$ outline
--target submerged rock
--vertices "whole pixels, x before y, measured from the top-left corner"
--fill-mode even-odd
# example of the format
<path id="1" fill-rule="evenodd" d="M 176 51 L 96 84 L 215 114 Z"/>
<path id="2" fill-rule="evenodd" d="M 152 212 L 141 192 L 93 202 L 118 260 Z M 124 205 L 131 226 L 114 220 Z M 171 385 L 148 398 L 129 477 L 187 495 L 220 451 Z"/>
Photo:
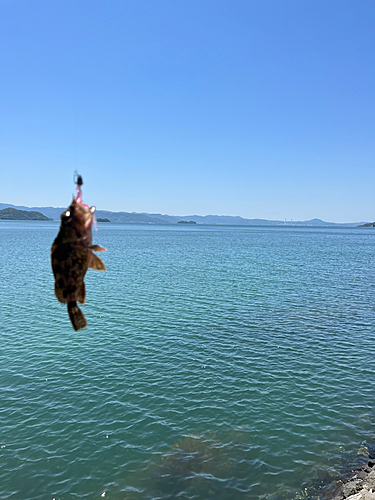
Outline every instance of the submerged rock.
<path id="1" fill-rule="evenodd" d="M 327 491 L 327 495 L 323 496 L 326 500 L 375 500 L 375 460 L 371 460 L 352 471 L 350 475 L 346 478 L 341 479 L 335 483 L 330 487 L 330 491 Z"/>

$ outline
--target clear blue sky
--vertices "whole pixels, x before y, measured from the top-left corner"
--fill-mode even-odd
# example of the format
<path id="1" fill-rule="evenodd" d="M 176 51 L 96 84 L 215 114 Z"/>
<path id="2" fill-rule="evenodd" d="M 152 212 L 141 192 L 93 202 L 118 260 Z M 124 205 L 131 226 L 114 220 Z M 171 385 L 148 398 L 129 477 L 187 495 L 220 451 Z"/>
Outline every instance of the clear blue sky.
<path id="1" fill-rule="evenodd" d="M 33 206 L 67 206 L 73 191 L 72 175 L 76 168 L 84 177 L 84 200 L 100 208 L 114 211 L 157 212 L 177 215 L 200 214 L 239 215 L 250 218 L 306 220 L 315 217 L 334 222 L 375 221 L 375 0 L 175 0 L 0 0 L 0 202 Z"/>

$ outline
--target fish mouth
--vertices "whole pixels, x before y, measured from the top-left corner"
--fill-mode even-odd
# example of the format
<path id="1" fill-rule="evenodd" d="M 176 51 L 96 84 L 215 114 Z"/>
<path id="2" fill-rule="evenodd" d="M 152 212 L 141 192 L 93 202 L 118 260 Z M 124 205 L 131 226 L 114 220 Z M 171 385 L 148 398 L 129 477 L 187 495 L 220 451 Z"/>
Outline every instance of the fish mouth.
<path id="1" fill-rule="evenodd" d="M 78 199 L 74 198 L 73 202 L 76 208 L 77 216 L 81 219 L 83 223 L 85 228 L 88 228 L 92 224 L 96 208 L 95 206 L 91 206 L 91 207 L 85 204 L 81 201 L 77 201 L 77 200 Z"/>
<path id="2" fill-rule="evenodd" d="M 91 225 L 93 221 L 94 217 L 94 213 L 97 207 L 93 206 L 88 208 L 87 218 L 85 222 L 85 227 L 87 227 Z"/>

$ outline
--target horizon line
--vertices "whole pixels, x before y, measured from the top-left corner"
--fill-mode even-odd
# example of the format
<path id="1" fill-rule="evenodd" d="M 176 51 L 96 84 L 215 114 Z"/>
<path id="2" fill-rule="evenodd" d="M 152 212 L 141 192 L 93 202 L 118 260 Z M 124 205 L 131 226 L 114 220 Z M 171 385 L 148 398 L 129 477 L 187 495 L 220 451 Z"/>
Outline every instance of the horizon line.
<path id="1" fill-rule="evenodd" d="M 291 224 L 304 223 L 314 221 L 320 221 L 329 224 L 336 224 L 340 225 L 353 224 L 361 224 L 371 222 L 371 221 L 336 222 L 326 220 L 316 217 L 304 220 L 300 219 L 276 219 L 257 217 L 246 217 L 239 215 L 211 214 L 201 215 L 197 214 L 183 215 L 174 215 L 158 212 L 136 212 L 134 211 L 130 212 L 121 210 L 117 211 L 102 209 L 96 207 L 96 211 L 109 212 L 114 214 L 119 213 L 140 215 L 144 215 L 148 216 L 153 215 L 158 215 L 170 217 L 203 217 L 201 218 L 210 217 L 219 217 L 238 218 L 249 221 L 255 220 L 271 222 L 276 222 L 286 224 Z M 34 206 L 30 207 L 26 205 L 16 205 L 9 203 L 0 202 L 0 205 L 7 205 L 10 207 L 21 207 L 29 209 L 61 209 L 63 210 L 67 207 L 56 207 L 51 205 L 47 206 Z"/>

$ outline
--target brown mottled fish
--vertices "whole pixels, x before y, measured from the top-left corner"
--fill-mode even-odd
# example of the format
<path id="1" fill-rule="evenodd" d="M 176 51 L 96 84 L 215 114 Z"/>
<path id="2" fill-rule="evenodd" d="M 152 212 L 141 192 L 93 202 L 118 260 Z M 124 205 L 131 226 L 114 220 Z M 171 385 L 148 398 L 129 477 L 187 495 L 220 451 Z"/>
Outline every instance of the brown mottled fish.
<path id="1" fill-rule="evenodd" d="M 95 209 L 82 203 L 80 196 L 80 190 L 77 186 L 77 197 L 73 198 L 72 204 L 61 215 L 61 225 L 57 236 L 53 243 L 51 250 L 51 258 L 52 268 L 55 279 L 55 295 L 60 302 L 67 304 L 69 316 L 74 329 L 77 331 L 87 326 L 87 320 L 77 305 L 77 302 L 85 304 L 85 290 L 84 277 L 88 268 L 104 271 L 105 267 L 103 262 L 94 252 L 107 250 L 99 245 L 92 245 L 92 226 Z"/>

